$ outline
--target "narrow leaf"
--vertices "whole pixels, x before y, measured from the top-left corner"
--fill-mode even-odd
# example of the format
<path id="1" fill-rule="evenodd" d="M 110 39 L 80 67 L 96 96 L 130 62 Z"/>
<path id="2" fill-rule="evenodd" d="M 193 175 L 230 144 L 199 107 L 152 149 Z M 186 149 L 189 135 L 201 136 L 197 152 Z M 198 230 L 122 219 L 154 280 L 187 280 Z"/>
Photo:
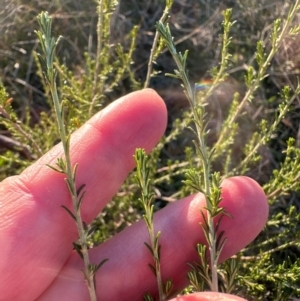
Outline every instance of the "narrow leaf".
<path id="1" fill-rule="evenodd" d="M 148 243 L 144 242 L 145 245 L 148 249 L 154 258 L 154 254 L 153 251 L 151 247 Z"/>
<path id="2" fill-rule="evenodd" d="M 57 172 L 65 174 L 65 172 L 61 169 L 59 169 L 51 165 L 47 164 L 46 165 L 46 166 Z"/>
<path id="3" fill-rule="evenodd" d="M 154 276 L 157 276 L 156 270 L 154 266 L 150 264 L 148 264 L 148 265 L 150 269 L 154 274 Z"/>
<path id="4" fill-rule="evenodd" d="M 81 206 L 86 192 L 84 191 L 78 201 L 77 208 L 77 210 L 79 210 Z"/>
<path id="5" fill-rule="evenodd" d="M 104 265 L 105 261 L 106 262 L 110 259 L 107 258 L 103 259 L 97 266 L 96 264 L 95 273 Z"/>
<path id="6" fill-rule="evenodd" d="M 66 207 L 67 206 L 61 205 L 61 207 L 67 211 L 67 212 L 75 221 L 76 223 L 76 217 L 75 216 L 71 211 L 71 210 Z"/>

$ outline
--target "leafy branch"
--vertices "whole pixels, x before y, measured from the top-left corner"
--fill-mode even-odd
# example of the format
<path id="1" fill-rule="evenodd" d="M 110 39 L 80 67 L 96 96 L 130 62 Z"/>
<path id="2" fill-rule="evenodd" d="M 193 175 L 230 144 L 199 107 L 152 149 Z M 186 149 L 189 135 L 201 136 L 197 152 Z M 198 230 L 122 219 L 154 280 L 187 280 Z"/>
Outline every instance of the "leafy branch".
<path id="1" fill-rule="evenodd" d="M 136 179 L 140 187 L 141 191 L 141 195 L 140 202 L 142 205 L 145 212 L 143 216 L 147 227 L 150 239 L 150 244 L 145 242 L 145 244 L 152 256 L 154 261 L 154 265 L 150 264 L 148 265 L 156 277 L 157 281 L 158 290 L 159 296 L 159 301 L 165 301 L 172 291 L 173 285 L 171 280 L 167 280 L 165 284 L 163 284 L 161 272 L 160 261 L 160 253 L 161 247 L 159 244 L 159 239 L 161 232 L 159 231 L 155 233 L 153 220 L 154 206 L 152 203 L 154 194 L 151 190 L 151 181 L 149 175 L 150 169 L 147 165 L 148 161 L 148 157 L 143 149 L 137 149 L 134 157 L 136 164 L 137 168 L 136 175 Z M 148 293 L 144 298 L 145 301 L 149 301 L 153 300 L 152 296 Z"/>
<path id="2" fill-rule="evenodd" d="M 205 247 L 197 247 L 198 251 L 203 267 L 201 275 L 210 287 L 212 291 L 218 291 L 218 273 L 217 269 L 219 256 L 224 246 L 226 239 L 222 237 L 224 233 L 218 233 L 218 229 L 221 218 L 226 212 L 223 208 L 219 206 L 221 201 L 221 178 L 219 173 L 211 173 L 211 160 L 214 150 L 209 150 L 206 143 L 207 131 L 206 127 L 207 125 L 206 121 L 205 104 L 197 101 L 196 90 L 192 88 L 188 78 L 187 65 L 187 51 L 183 54 L 177 51 L 168 24 L 166 26 L 161 22 L 157 22 L 157 29 L 163 39 L 175 62 L 178 69 L 174 70 L 174 74 L 166 74 L 182 81 L 184 92 L 189 102 L 192 113 L 192 119 L 194 123 L 194 128 L 190 127 L 196 138 L 193 142 L 195 147 L 196 153 L 202 164 L 202 170 L 199 171 L 192 167 L 187 171 L 185 183 L 196 191 L 203 193 L 206 199 L 206 212 L 202 211 L 203 223 L 201 226 L 207 241 L 209 256 L 209 266 L 206 259 L 207 253 Z M 223 56 L 221 68 L 214 79 L 219 82 L 225 78 L 224 72 L 229 57 L 227 50 L 230 41 L 228 33 L 233 23 L 230 22 L 231 10 L 227 10 L 224 14 L 226 17 L 223 24 L 224 28 L 223 42 L 224 46 L 222 52 Z M 214 225 L 217 217 L 218 217 L 217 227 Z"/>
<path id="3" fill-rule="evenodd" d="M 161 53 L 161 48 L 163 44 L 164 43 L 159 43 L 159 33 L 160 32 L 156 31 L 149 58 L 148 64 L 148 68 L 146 78 L 144 85 L 144 88 L 147 88 L 149 86 L 152 73 L 152 65 L 159 53 Z M 169 13 L 173 4 L 173 0 L 166 0 L 166 5 L 162 16 L 159 21 L 163 23 L 164 24 L 166 23 L 169 17 Z"/>
<path id="4" fill-rule="evenodd" d="M 288 36 L 292 36 L 298 34 L 300 31 L 300 26 L 295 26 L 291 28 L 291 24 L 300 8 L 300 0 L 297 0 L 290 10 L 287 17 L 286 21 L 284 22 L 280 19 L 275 20 L 273 26 L 273 30 L 271 34 L 270 40 L 271 44 L 271 49 L 268 55 L 266 55 L 265 50 L 265 46 L 262 40 L 257 43 L 257 49 L 255 57 L 259 69 L 255 71 L 254 67 L 250 66 L 247 71 L 245 78 L 248 89 L 245 95 L 234 113 L 227 122 L 229 124 L 233 124 L 236 120 L 245 106 L 247 102 L 252 100 L 254 92 L 258 89 L 262 80 L 267 77 L 266 73 L 269 66 L 276 53 L 277 53 L 282 44 L 283 40 Z M 216 153 L 219 153 L 219 148 L 222 148 L 222 144 L 228 135 L 228 127 L 223 127 L 218 140 L 215 145 Z"/>
<path id="5" fill-rule="evenodd" d="M 58 158 L 57 161 L 56 166 L 48 166 L 52 169 L 66 176 L 65 180 L 72 199 L 74 213 L 65 206 L 62 206 L 76 222 L 79 238 L 79 243 L 74 243 L 74 248 L 83 260 L 85 269 L 83 273 L 88 285 L 89 293 L 91 301 L 97 301 L 95 282 L 95 274 L 107 259 L 105 259 L 98 264 L 91 264 L 90 261 L 88 251 L 87 237 L 89 233 L 87 225 L 82 219 L 80 209 L 84 198 L 85 192 L 84 190 L 85 184 L 81 185 L 77 190 L 76 185 L 76 173 L 78 164 L 72 165 L 70 155 L 70 134 L 67 129 L 67 125 L 65 124 L 64 113 L 65 110 L 64 103 L 60 101 L 58 94 L 57 83 L 57 71 L 54 64 L 55 56 L 55 51 L 61 37 L 55 39 L 52 35 L 52 19 L 47 12 L 43 12 L 38 16 L 38 20 L 40 27 L 40 31 L 36 31 L 42 50 L 43 54 L 38 54 L 39 59 L 44 72 L 44 76 L 49 88 L 52 98 L 55 110 L 58 127 L 65 158 Z"/>
<path id="6" fill-rule="evenodd" d="M 258 151 L 259 147 L 267 143 L 272 137 L 272 136 L 277 129 L 280 123 L 286 115 L 290 109 L 292 104 L 300 93 L 300 85 L 298 82 L 298 86 L 292 96 L 291 93 L 291 88 L 288 86 L 286 86 L 282 89 L 281 94 L 283 101 L 279 106 L 277 115 L 275 119 L 271 125 L 267 124 L 267 120 L 262 120 L 260 127 L 260 131 L 257 143 L 251 146 L 250 150 L 247 155 L 228 175 L 234 175 L 243 168 L 245 169 L 248 165 L 248 164 Z"/>
<path id="7" fill-rule="evenodd" d="M 2 123 L 12 130 L 12 132 L 17 132 L 22 136 L 28 141 L 31 142 L 33 148 L 38 156 L 39 157 L 40 157 L 44 154 L 35 140 L 30 133 L 29 133 L 23 129 L 23 124 L 18 120 L 16 115 L 12 110 L 11 106 L 12 98 L 9 98 L 1 104 L 0 105 L 0 116 L 2 116 L 6 119 Z M 25 145 L 23 147 L 20 143 L 20 145 L 25 153 L 26 152 L 28 158 L 33 160 L 35 156 L 32 155 L 30 151 Z"/>

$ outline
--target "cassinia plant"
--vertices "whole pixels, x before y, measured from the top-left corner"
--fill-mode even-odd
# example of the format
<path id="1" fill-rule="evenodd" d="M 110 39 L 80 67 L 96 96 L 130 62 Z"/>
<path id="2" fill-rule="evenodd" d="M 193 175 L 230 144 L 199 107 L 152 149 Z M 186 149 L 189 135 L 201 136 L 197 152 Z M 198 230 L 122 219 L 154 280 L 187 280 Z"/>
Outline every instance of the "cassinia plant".
<path id="1" fill-rule="evenodd" d="M 133 57 L 139 35 L 139 26 L 132 26 L 125 37 L 126 45 L 112 42 L 111 32 L 118 3 L 110 0 L 98 0 L 95 53 L 88 47 L 83 51 L 80 72 L 76 72 L 75 68 L 63 64 L 56 56 L 55 51 L 58 41 L 51 36 L 51 19 L 46 12 L 39 16 L 40 29 L 37 33 L 43 53 L 35 56 L 38 74 L 43 85 L 43 95 L 47 108 L 34 119 L 28 106 L 21 118 L 16 112 L 12 99 L 0 84 L 0 123 L 9 133 L 6 142 L 7 150 L 0 154 L 1 178 L 18 173 L 51 148 L 57 141 L 61 141 L 65 152 L 63 158 L 58 158 L 56 166 L 50 167 L 64 174 L 73 202 L 73 211 L 65 208 L 75 221 L 78 228 L 79 240 L 73 246 L 85 262 L 85 276 L 89 287 L 91 300 L 95 300 L 94 276 L 105 260 L 99 264 L 89 263 L 88 248 L 101 243 L 144 215 L 150 239 L 145 243 L 152 255 L 154 262 L 148 263 L 157 280 L 160 301 L 166 300 L 173 291 L 171 279 L 163 283 L 161 278 L 160 255 L 163 249 L 159 242 L 160 232 L 154 232 L 153 217 L 156 199 L 169 202 L 197 191 L 206 195 L 206 210 L 202 212 L 204 222 L 201 226 L 206 236 L 207 246 L 199 244 L 195 246 L 199 256 L 199 262 L 189 263 L 191 270 L 188 275 L 191 284 L 183 293 L 207 289 L 237 294 L 250 300 L 261 301 L 287 300 L 300 297 L 300 264 L 299 260 L 300 214 L 295 199 L 299 199 L 300 185 L 300 160 L 299 141 L 291 137 L 280 142 L 284 151 L 280 153 L 280 160 L 267 180 L 261 181 L 270 203 L 270 220 L 259 237 L 237 256 L 218 266 L 218 259 L 226 240 L 226 233 L 218 233 L 218 228 L 226 212 L 220 205 L 220 184 L 223 178 L 237 174 L 254 176 L 253 167 L 261 165 L 264 149 L 269 149 L 280 133 L 281 126 L 295 110 L 295 102 L 300 92 L 300 87 L 283 87 L 279 95 L 274 95 L 261 104 L 261 113 L 254 122 L 247 114 L 249 107 L 257 105 L 257 95 L 272 71 L 272 63 L 286 40 L 295 40 L 299 37 L 300 25 L 293 25 L 300 7 L 300 0 L 293 1 L 286 17 L 275 20 L 268 39 L 257 41 L 254 58 L 244 69 L 244 80 L 246 92 L 233 95 L 231 104 L 213 143 L 209 143 L 211 113 L 208 108 L 218 87 L 229 80 L 229 70 L 234 62 L 234 40 L 230 37 L 237 25 L 231 19 L 234 11 L 225 10 L 221 39 L 219 64 L 211 70 L 211 82 L 205 89 L 193 85 L 188 75 L 189 60 L 188 53 L 181 54 L 177 49 L 177 44 L 172 35 L 167 20 L 177 21 L 169 17 L 173 1 L 166 1 L 165 9 L 158 24 L 148 62 L 148 71 L 144 86 L 151 86 L 151 79 L 155 78 L 157 72 L 152 70 L 152 65 L 167 48 L 176 64 L 176 69 L 171 76 L 181 81 L 190 109 L 173 123 L 165 136 L 151 154 L 147 155 L 141 150 L 136 151 L 137 174 L 130 175 L 113 200 L 91 225 L 86 225 L 80 215 L 80 206 L 84 198 L 84 186 L 76 187 L 76 162 L 70 162 L 70 134 L 97 111 L 107 105 L 122 92 L 123 80 L 134 91 L 143 86 L 132 69 Z M 236 1 L 238 7 L 255 5 L 256 1 Z M 176 148 L 184 148 L 178 157 L 169 150 L 175 142 Z M 242 135 L 246 140 L 244 147 L 240 147 L 239 139 Z M 245 124 L 252 124 L 245 135 Z M 180 142 L 190 139 L 195 142 L 185 144 Z M 144 300 L 154 300 L 147 293 Z M 271 102 L 272 97 L 277 99 L 280 103 Z"/>

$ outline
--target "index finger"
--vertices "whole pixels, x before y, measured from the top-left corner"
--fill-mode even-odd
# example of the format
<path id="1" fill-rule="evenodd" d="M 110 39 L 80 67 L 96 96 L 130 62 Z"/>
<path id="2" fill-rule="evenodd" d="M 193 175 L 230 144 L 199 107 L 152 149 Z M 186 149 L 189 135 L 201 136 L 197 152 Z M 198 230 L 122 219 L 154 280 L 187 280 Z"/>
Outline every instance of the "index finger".
<path id="1" fill-rule="evenodd" d="M 74 222 L 66 212 L 60 208 L 62 204 L 72 209 L 70 196 L 62 175 L 55 172 L 46 166 L 46 164 L 54 165 L 58 157 L 63 156 L 62 146 L 59 144 L 19 176 L 8 178 L 0 184 L 0 197 L 1 201 L 0 214 L 0 272 L 1 276 L 0 287 L 0 300 L 33 300 L 45 289 L 57 274 L 70 254 L 72 247 L 72 242 L 77 239 L 77 231 Z M 78 163 L 77 178 L 77 185 L 86 184 L 86 193 L 82 208 L 82 217 L 85 222 L 90 222 L 99 212 L 111 198 L 125 179 L 128 173 L 134 166 L 133 155 L 137 147 L 142 147 L 149 151 L 158 141 L 164 132 L 166 125 L 166 110 L 163 100 L 152 90 L 148 89 L 130 94 L 116 101 L 101 112 L 97 114 L 82 127 L 72 135 L 71 144 L 71 157 L 73 163 Z"/>

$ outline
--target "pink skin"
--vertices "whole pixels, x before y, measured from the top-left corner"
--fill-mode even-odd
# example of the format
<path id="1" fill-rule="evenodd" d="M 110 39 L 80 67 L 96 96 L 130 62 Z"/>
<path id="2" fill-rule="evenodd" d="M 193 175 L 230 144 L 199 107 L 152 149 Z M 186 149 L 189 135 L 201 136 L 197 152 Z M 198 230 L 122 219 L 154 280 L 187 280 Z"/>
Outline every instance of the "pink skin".
<path id="1" fill-rule="evenodd" d="M 8 178 L 0 184 L 0 301 L 65 300 L 79 301 L 89 300 L 87 289 L 81 274 L 82 262 L 76 253 L 72 251 L 72 242 L 77 239 L 77 231 L 73 221 L 61 207 L 62 204 L 72 209 L 71 201 L 62 175 L 50 170 L 45 164 L 55 164 L 56 158 L 62 156 L 62 146 L 58 145 L 20 175 Z M 91 119 L 73 135 L 71 141 L 72 161 L 79 164 L 77 175 L 78 186 L 85 182 L 87 191 L 82 208 L 83 219 L 88 223 L 97 215 L 110 200 L 134 166 L 133 154 L 138 146 L 150 151 L 163 134 L 166 126 L 167 115 L 164 101 L 152 90 L 148 89 L 130 94 L 118 100 Z M 151 257 L 143 242 L 149 240 L 143 220 L 128 228 L 97 248 L 91 251 L 92 262 L 96 263 L 105 258 L 109 258 L 97 275 L 97 289 L 99 300 L 141 300 L 145 292 L 156 293 L 155 279 L 146 264 L 151 261 Z M 204 206 L 204 197 L 200 194 L 188 197 L 168 206 L 155 215 L 156 229 L 162 231 L 160 242 L 162 246 L 162 263 L 163 279 L 172 278 L 176 288 L 181 289 L 186 283 L 187 263 L 198 259 L 194 247 L 197 242 L 205 242 L 199 223 L 202 219 L 198 209 Z M 268 207 L 265 195 L 257 183 L 247 177 L 236 177 L 225 180 L 222 187 L 223 199 L 222 204 L 234 218 L 224 218 L 221 225 L 228 239 L 221 257 L 221 262 L 234 254 L 254 239 L 265 225 L 268 213 Z M 244 300 L 233 296 L 211 293 L 201 293 L 172 299 L 177 301 L 236 300 Z"/>
<path id="2" fill-rule="evenodd" d="M 245 299 L 235 296 L 227 294 L 217 293 L 208 292 L 205 292 L 201 293 L 197 293 L 186 296 L 176 298 L 171 300 L 172 301 L 246 301 Z"/>

